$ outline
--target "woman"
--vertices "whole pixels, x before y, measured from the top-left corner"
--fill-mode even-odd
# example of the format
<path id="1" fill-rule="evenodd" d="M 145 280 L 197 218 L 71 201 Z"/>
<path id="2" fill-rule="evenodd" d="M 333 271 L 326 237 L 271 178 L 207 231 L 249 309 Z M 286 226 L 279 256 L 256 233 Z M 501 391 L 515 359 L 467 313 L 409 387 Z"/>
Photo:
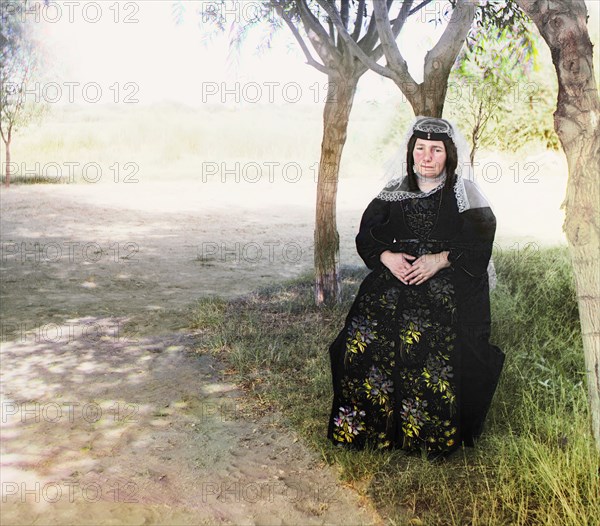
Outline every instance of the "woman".
<path id="1" fill-rule="evenodd" d="M 361 449 L 368 443 L 380 448 L 396 447 L 409 451 L 423 451 L 434 457 L 452 452 L 463 444 L 471 446 L 480 434 L 504 361 L 503 351 L 489 343 L 490 319 L 488 272 L 496 226 L 495 217 L 487 201 L 474 182 L 463 178 L 457 169 L 461 158 L 467 155 L 466 143 L 456 128 L 444 119 L 416 117 L 391 168 L 392 179 L 369 205 L 363 215 L 356 241 L 358 253 L 371 270 L 361 285 L 342 330 L 329 349 L 331 362 L 334 398 L 327 437 L 337 444 Z"/>

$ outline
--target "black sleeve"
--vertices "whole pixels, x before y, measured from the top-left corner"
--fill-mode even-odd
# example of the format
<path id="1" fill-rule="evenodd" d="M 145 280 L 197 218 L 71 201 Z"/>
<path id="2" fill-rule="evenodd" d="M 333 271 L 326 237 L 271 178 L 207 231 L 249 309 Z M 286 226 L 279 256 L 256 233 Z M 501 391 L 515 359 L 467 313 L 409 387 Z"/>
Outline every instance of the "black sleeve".
<path id="1" fill-rule="evenodd" d="M 385 228 L 381 228 L 389 221 L 390 211 L 390 202 L 379 199 L 374 199 L 368 206 L 363 214 L 360 225 L 359 231 L 355 240 L 358 253 L 365 263 L 368 268 L 372 270 L 381 264 L 379 257 L 382 252 L 391 248 L 392 240 L 389 234 L 385 232 Z"/>
<path id="2" fill-rule="evenodd" d="M 450 243 L 448 259 L 453 270 L 461 270 L 472 277 L 480 277 L 486 273 L 488 264 L 491 257 L 496 227 L 496 219 L 490 207 L 483 207 L 468 210 L 462 213 L 463 222 L 460 234 Z"/>

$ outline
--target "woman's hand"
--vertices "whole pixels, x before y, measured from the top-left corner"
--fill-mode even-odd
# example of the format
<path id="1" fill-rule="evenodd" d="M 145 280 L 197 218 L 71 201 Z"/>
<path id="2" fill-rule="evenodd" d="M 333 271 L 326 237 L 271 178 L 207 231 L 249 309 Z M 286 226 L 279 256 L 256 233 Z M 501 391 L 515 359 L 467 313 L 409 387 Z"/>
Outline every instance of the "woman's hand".
<path id="1" fill-rule="evenodd" d="M 414 260 L 415 256 L 403 253 L 395 253 L 388 250 L 380 254 L 380 260 L 392 273 L 399 280 L 406 285 L 408 285 L 406 278 L 407 273 L 411 270 L 412 267 L 410 261 Z"/>
<path id="2" fill-rule="evenodd" d="M 442 269 L 450 266 L 450 263 L 447 258 L 449 251 L 444 251 L 444 252 L 433 254 L 426 254 L 421 256 L 413 262 L 408 272 L 403 276 L 407 284 L 412 285 L 420 285 L 429 279 Z"/>

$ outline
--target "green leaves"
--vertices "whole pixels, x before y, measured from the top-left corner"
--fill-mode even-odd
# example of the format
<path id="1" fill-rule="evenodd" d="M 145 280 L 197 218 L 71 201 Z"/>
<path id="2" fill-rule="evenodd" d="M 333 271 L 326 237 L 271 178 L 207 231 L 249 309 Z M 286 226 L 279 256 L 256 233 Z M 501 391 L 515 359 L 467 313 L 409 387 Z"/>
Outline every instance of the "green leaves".
<path id="1" fill-rule="evenodd" d="M 451 88 L 446 104 L 450 115 L 463 123 L 472 146 L 471 157 L 472 162 L 476 151 L 481 148 L 515 149 L 530 141 L 542 140 L 551 148 L 559 147 L 551 122 L 552 106 L 552 77 L 537 74 L 540 69 L 537 38 L 530 20 L 513 2 L 508 0 L 501 2 L 487 2 L 477 10 L 475 23 L 467 39 L 466 45 L 458 58 L 449 83 Z"/>

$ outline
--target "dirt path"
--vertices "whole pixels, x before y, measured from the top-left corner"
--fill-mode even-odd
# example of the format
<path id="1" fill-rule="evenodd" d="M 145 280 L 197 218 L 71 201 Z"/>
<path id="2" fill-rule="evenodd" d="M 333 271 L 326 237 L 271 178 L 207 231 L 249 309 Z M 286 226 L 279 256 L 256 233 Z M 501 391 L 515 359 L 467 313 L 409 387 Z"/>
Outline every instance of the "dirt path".
<path id="1" fill-rule="evenodd" d="M 0 271 L 2 280 L 2 524 L 380 524 L 376 512 L 354 492 L 337 484 L 334 472 L 282 425 L 277 414 L 251 406 L 214 359 L 191 351 L 201 347 L 200 335 L 186 330 L 196 299 L 210 294 L 231 297 L 309 269 L 312 263 L 312 207 L 293 205 L 299 202 L 312 203 L 313 186 L 297 187 L 287 201 L 271 187 L 251 186 L 230 194 L 218 183 L 212 185 L 80 186 L 38 186 L 13 188 L 2 192 L 2 247 Z M 346 204 L 342 195 L 339 210 L 344 262 L 359 262 L 350 251 L 359 211 L 367 198 Z M 270 192 L 277 204 L 264 213 L 264 192 Z"/>

